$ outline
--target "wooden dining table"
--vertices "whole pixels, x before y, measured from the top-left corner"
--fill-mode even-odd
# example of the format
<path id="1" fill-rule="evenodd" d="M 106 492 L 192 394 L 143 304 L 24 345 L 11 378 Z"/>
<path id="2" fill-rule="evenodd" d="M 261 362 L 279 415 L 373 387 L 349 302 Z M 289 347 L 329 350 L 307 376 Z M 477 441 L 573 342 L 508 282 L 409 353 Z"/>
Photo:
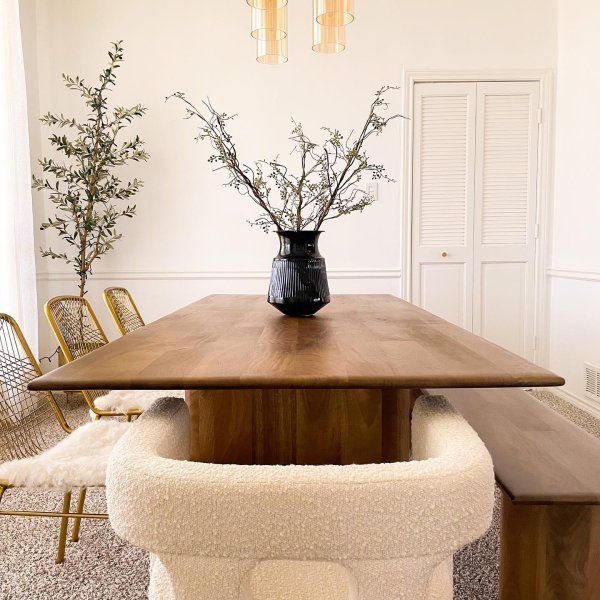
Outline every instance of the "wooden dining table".
<path id="1" fill-rule="evenodd" d="M 564 384 L 564 379 L 494 344 L 392 295 L 338 295 L 313 318 L 285 317 L 269 306 L 262 295 L 211 295 L 193 303 L 30 382 L 31 390 L 130 389 L 184 390 L 191 419 L 190 460 L 245 464 L 339 464 L 384 462 L 410 459 L 410 411 L 424 388 L 461 388 L 555 386 Z"/>

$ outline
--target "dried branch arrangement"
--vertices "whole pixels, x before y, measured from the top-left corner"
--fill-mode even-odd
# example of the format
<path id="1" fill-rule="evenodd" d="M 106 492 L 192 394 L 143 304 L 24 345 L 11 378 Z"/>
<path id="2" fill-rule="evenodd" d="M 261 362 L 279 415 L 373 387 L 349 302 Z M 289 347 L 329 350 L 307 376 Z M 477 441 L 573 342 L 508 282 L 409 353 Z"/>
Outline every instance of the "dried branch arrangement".
<path id="1" fill-rule="evenodd" d="M 53 133 L 49 138 L 50 143 L 64 159 L 43 158 L 38 162 L 44 174 L 40 177 L 33 175 L 33 188 L 48 191 L 50 201 L 55 205 L 56 213 L 40 226 L 42 230 L 51 229 L 72 248 L 72 252 L 56 252 L 50 248 L 41 250 L 43 256 L 62 260 L 72 265 L 79 278 L 79 294 L 84 296 L 87 278 L 91 274 L 93 263 L 113 248 L 114 243 L 123 236 L 116 230 L 119 219 L 133 217 L 136 210 L 135 204 L 118 209 L 116 201 L 129 201 L 140 189 L 144 182 L 136 178 L 124 184 L 114 170 L 131 162 L 147 161 L 149 157 L 143 146 L 144 142 L 137 135 L 130 140 L 119 141 L 123 131 L 135 119 L 143 116 L 147 109 L 140 104 L 128 108 L 120 106 L 109 109 L 107 97 L 116 84 L 116 71 L 124 60 L 122 42 L 116 42 L 108 52 L 109 64 L 100 73 L 98 86 L 88 85 L 83 79 L 63 74 L 63 80 L 66 87 L 79 93 L 88 108 L 87 118 L 81 122 L 74 118 L 48 113 L 41 118 L 41 122 L 51 127 L 69 130 L 73 135 Z"/>
<path id="2" fill-rule="evenodd" d="M 225 184 L 250 197 L 261 209 L 261 214 L 251 223 L 269 232 L 273 224 L 278 231 L 311 229 L 318 230 L 324 222 L 364 209 L 374 202 L 374 198 L 361 184 L 366 175 L 371 179 L 393 181 L 386 173 L 383 165 L 371 162 L 364 148 L 365 143 L 371 136 L 380 134 L 392 120 L 403 116 L 398 114 L 385 117 L 379 113 L 389 107 L 384 95 L 393 87 L 385 86 L 376 92 L 364 124 L 357 135 L 344 136 L 339 130 L 323 126 L 327 138 L 320 144 L 312 141 L 304 131 L 301 123 L 294 121 L 291 137 L 300 165 L 299 174 L 294 174 L 279 159 L 255 161 L 252 166 L 240 161 L 228 125 L 237 116 L 218 112 L 207 98 L 198 109 L 182 92 L 177 92 L 166 98 L 177 98 L 185 104 L 186 118 L 199 120 L 198 140 L 208 140 L 214 151 L 208 161 L 216 165 L 215 170 L 225 170 L 229 177 Z M 279 197 L 272 202 L 272 192 Z"/>

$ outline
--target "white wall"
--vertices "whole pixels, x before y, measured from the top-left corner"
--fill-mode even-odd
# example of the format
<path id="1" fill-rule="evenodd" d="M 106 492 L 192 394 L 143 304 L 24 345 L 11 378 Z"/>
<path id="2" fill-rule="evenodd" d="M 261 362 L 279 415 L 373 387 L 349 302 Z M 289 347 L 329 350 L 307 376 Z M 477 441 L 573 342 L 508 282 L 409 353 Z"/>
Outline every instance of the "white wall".
<path id="1" fill-rule="evenodd" d="M 583 396 L 583 363 L 590 362 L 600 366 L 600 239 L 598 225 L 600 221 L 600 73 L 597 66 L 600 55 L 600 4 L 595 0 L 560 0 L 558 14 L 558 45 L 556 143 L 556 178 L 555 193 L 550 326 L 550 366 L 567 378 L 566 390 L 579 397 Z"/>
<path id="2" fill-rule="evenodd" d="M 33 26 L 27 37 L 31 106 L 39 112 L 52 111 L 80 114 L 77 96 L 63 88 L 59 75 L 64 72 L 93 78 L 104 63 L 109 41 L 125 39 L 126 61 L 120 73 L 115 100 L 125 104 L 144 102 L 150 110 L 139 129 L 152 155 L 150 163 L 126 170 L 127 175 L 140 175 L 147 184 L 138 198 L 138 217 L 122 226 L 126 238 L 96 267 L 97 277 L 89 286 L 89 297 L 107 325 L 110 319 L 100 304 L 100 291 L 108 285 L 123 284 L 131 288 L 143 313 L 151 319 L 211 292 L 265 292 L 270 261 L 276 250 L 276 240 L 245 224 L 255 214 L 250 203 L 222 185 L 223 175 L 212 173 L 206 162 L 208 149 L 193 142 L 193 123 L 182 119 L 182 108 L 174 102 L 165 104 L 162 99 L 173 90 L 184 90 L 196 101 L 208 94 L 219 109 L 240 114 L 233 129 L 241 156 L 247 160 L 288 153 L 289 116 L 302 120 L 307 130 L 316 134 L 324 123 L 346 130 L 360 125 L 373 91 L 383 84 L 400 84 L 403 68 L 498 69 L 554 67 L 556 60 L 556 3 L 548 0 L 429 0 L 425 2 L 399 2 L 395 0 L 357 0 L 357 20 L 348 30 L 349 50 L 337 56 L 317 55 L 310 50 L 310 0 L 290 2 L 290 62 L 274 68 L 255 64 L 253 43 L 249 36 L 249 10 L 244 0 L 173 0 L 169 2 L 142 0 L 36 0 Z M 328 223 L 322 239 L 322 252 L 327 259 L 333 292 L 400 292 L 401 230 L 400 181 L 380 188 L 378 204 L 357 215 Z M 65 266 L 55 261 L 39 260 L 39 302 L 57 294 L 73 292 L 76 284 L 64 276 Z M 401 122 L 397 122 L 371 145 L 374 156 L 386 164 L 392 177 L 400 178 Z M 48 351 L 52 345 L 46 324 L 41 318 L 41 350 Z M 39 140 L 48 133 L 32 127 L 32 149 L 40 150 Z M 37 222 L 46 214 L 41 195 L 35 195 Z M 38 232 L 38 245 L 48 245 L 47 236 Z M 401 95 L 397 92 L 393 109 L 399 111 Z M 48 152 L 48 144 L 43 140 L 41 151 Z"/>

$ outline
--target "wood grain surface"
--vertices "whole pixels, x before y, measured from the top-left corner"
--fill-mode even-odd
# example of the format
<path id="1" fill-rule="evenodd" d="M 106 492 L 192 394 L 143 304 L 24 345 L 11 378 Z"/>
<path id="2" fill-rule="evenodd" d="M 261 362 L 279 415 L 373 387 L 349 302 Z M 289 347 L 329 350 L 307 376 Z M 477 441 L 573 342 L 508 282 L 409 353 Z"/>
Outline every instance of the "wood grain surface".
<path id="1" fill-rule="evenodd" d="M 190 460 L 223 464 L 366 464 L 408 460 L 410 452 L 410 417 L 415 398 L 420 394 L 420 390 L 334 389 L 277 390 L 266 389 L 262 390 L 191 390 L 186 392 L 186 400 L 190 409 L 191 425 Z"/>
<path id="2" fill-rule="evenodd" d="M 516 504 L 504 492 L 503 496 L 501 538 L 500 600 L 592 600 L 600 598 L 600 506 L 575 504 L 530 505 Z"/>
<path id="3" fill-rule="evenodd" d="M 31 382 L 29 386 L 32 390 L 129 389 L 173 389 L 394 388 L 544 386 L 563 385 L 563 379 L 487 341 L 391 295 L 336 295 L 330 304 L 312 318 L 291 318 L 282 315 L 268 305 L 264 296 L 234 295 L 216 295 L 202 299 L 90 353 Z"/>

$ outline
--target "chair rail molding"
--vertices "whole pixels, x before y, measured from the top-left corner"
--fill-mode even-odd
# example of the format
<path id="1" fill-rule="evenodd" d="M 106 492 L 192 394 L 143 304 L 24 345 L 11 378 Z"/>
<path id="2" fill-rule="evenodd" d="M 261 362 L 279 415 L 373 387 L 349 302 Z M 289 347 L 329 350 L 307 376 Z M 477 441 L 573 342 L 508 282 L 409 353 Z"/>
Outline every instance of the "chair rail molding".
<path id="1" fill-rule="evenodd" d="M 571 279 L 587 281 L 593 281 L 600 282 L 600 271 L 593 270 L 571 269 L 563 267 L 551 267 L 547 269 L 547 275 L 552 278 Z"/>
<path id="2" fill-rule="evenodd" d="M 271 271 L 255 271 L 251 270 L 233 271 L 155 271 L 133 270 L 105 270 L 94 272 L 90 278 L 99 281 L 130 280 L 223 280 L 258 279 L 270 279 Z M 401 279 L 401 269 L 371 269 L 355 270 L 328 269 L 328 278 L 333 279 Z M 77 279 L 76 275 L 69 271 L 38 271 L 37 276 L 38 281 L 73 281 Z"/>

